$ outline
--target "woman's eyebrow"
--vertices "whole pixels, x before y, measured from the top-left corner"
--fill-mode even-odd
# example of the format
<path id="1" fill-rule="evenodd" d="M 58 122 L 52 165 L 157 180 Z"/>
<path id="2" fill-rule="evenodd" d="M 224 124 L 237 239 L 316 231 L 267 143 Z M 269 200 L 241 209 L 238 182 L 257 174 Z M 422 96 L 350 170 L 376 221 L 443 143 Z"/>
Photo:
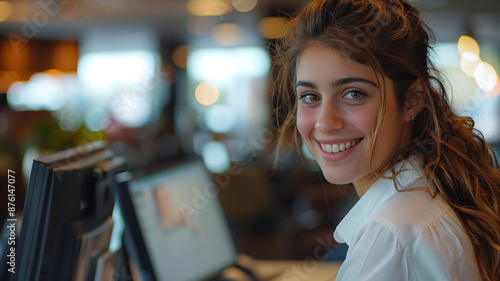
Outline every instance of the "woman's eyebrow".
<path id="1" fill-rule="evenodd" d="M 305 87 L 311 88 L 317 90 L 318 86 L 317 88 L 316 84 L 309 82 L 303 81 L 299 80 L 301 81 L 297 81 L 295 87 L 296 88 L 300 86 Z"/>
<path id="2" fill-rule="evenodd" d="M 374 82 L 365 78 L 359 77 L 348 77 L 346 78 L 342 78 L 331 83 L 331 86 L 334 88 L 347 84 L 355 82 L 359 82 L 369 84 L 373 86 L 378 88 L 378 85 Z"/>
<path id="3" fill-rule="evenodd" d="M 332 82 L 331 85 L 334 88 L 336 88 L 343 85 L 355 82 L 359 82 L 369 84 L 378 88 L 378 85 L 374 82 L 365 78 L 359 77 L 345 77 L 347 78 L 342 78 Z M 300 80 L 296 82 L 295 87 L 296 88 L 300 86 L 307 87 L 313 89 L 318 89 L 317 85 L 311 82 L 309 82 Z"/>

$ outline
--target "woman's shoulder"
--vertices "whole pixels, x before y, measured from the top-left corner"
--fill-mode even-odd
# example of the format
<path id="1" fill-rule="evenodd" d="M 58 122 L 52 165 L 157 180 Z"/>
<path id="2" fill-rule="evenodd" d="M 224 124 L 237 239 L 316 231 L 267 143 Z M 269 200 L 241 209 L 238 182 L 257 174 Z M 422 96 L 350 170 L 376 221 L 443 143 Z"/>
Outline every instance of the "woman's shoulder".
<path id="1" fill-rule="evenodd" d="M 431 197 L 425 190 L 417 189 L 403 192 L 398 192 L 386 201 L 363 225 L 358 237 L 357 241 L 367 240 L 377 245 L 376 249 L 388 249 L 389 254 L 398 256 L 410 266 L 412 273 L 417 275 L 417 280 L 456 280 L 447 278 L 453 276 L 461 276 L 468 280 L 480 280 L 475 261 L 473 247 L 458 218 L 452 209 L 444 202 L 440 196 Z M 368 249 L 368 243 L 358 243 Z"/>
<path id="2" fill-rule="evenodd" d="M 368 224 L 380 224 L 389 229 L 404 244 L 409 244 L 420 236 L 432 231 L 437 226 L 444 227 L 448 229 L 456 229 L 452 235 L 458 234 L 462 235 L 463 231 L 460 221 L 452 209 L 439 195 L 433 196 L 427 188 L 418 188 L 397 192 L 385 201 L 380 207 L 366 222 Z"/>

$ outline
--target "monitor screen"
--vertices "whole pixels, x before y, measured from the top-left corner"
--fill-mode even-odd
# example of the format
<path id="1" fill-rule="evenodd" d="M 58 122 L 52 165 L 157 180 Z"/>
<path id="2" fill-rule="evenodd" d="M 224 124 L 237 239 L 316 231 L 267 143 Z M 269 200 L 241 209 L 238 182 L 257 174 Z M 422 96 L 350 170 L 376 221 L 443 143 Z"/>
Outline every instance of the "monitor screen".
<path id="1" fill-rule="evenodd" d="M 217 194 L 217 188 L 205 168 L 202 161 L 198 160 L 184 161 L 180 164 L 130 180 L 126 187 L 126 194 L 135 213 L 136 226 L 140 231 L 154 275 L 156 280 L 175 280 L 180 281 L 201 280 L 212 277 L 226 267 L 233 265 L 236 259 L 236 253 L 232 238 L 222 209 Z M 128 208 L 126 203 L 119 202 L 122 209 Z M 122 211 L 126 216 L 127 210 Z"/>

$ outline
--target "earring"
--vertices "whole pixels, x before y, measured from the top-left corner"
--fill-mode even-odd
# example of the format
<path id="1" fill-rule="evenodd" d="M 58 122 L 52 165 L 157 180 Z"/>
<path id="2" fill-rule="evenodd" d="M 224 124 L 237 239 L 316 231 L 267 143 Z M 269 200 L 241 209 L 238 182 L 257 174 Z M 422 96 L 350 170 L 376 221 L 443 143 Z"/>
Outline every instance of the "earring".
<path id="1" fill-rule="evenodd" d="M 409 119 L 407 120 L 412 121 L 416 118 L 412 116 L 412 117 L 407 118 Z"/>

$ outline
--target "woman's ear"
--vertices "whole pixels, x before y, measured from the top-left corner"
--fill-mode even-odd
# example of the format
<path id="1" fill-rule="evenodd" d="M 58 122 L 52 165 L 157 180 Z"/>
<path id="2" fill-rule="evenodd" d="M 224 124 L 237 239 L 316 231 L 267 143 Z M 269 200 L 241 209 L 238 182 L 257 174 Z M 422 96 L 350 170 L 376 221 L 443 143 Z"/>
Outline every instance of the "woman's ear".
<path id="1" fill-rule="evenodd" d="M 423 83 L 418 79 L 411 85 L 405 95 L 404 116 L 406 120 L 413 120 L 417 114 L 421 111 L 425 104 L 426 94 L 426 90 Z"/>

